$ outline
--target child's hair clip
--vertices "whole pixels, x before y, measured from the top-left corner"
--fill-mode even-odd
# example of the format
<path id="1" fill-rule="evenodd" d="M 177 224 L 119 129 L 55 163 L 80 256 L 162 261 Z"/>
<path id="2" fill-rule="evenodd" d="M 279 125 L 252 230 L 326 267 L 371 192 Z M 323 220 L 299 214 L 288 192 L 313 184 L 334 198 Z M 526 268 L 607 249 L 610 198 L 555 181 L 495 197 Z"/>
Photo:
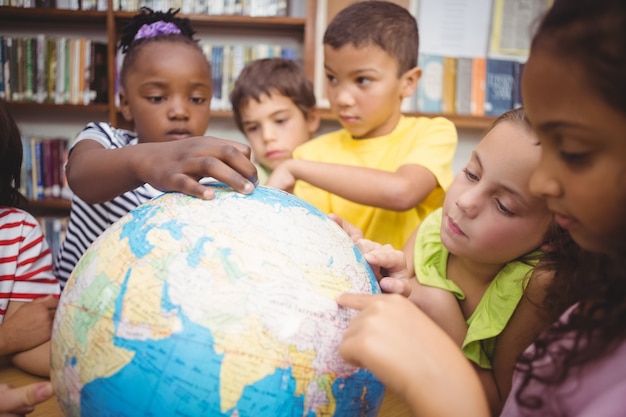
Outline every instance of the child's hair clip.
<path id="1" fill-rule="evenodd" d="M 171 22 L 158 21 L 150 24 L 145 24 L 139 28 L 133 40 L 134 41 L 141 39 L 149 38 L 154 37 L 160 35 L 181 34 L 182 32 L 176 24 Z"/>

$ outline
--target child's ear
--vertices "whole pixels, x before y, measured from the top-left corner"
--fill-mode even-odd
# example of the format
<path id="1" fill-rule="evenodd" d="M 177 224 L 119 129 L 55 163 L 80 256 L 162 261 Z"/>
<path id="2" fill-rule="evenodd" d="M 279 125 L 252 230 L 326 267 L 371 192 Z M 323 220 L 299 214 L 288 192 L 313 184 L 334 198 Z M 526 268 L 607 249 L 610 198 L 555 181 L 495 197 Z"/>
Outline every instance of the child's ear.
<path id="1" fill-rule="evenodd" d="M 402 85 L 401 90 L 401 94 L 402 98 L 406 98 L 411 96 L 415 91 L 422 73 L 421 67 L 414 67 L 404 73 L 401 77 L 401 83 Z"/>
<path id="2" fill-rule="evenodd" d="M 307 124 L 308 130 L 311 136 L 318 130 L 320 123 L 320 114 L 318 109 L 317 108 L 313 108 L 308 112 L 307 119 Z"/>
<path id="3" fill-rule="evenodd" d="M 120 111 L 122 115 L 127 122 L 131 122 L 133 119 L 126 94 L 123 88 L 121 88 L 119 94 L 119 105 Z"/>

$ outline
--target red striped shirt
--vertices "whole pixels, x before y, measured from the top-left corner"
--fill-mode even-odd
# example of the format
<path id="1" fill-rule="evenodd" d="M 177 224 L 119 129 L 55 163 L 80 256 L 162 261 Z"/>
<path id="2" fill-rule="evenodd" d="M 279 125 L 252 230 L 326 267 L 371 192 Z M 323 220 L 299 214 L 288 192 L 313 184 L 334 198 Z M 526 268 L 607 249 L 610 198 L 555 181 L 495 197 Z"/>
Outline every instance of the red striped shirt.
<path id="1" fill-rule="evenodd" d="M 11 300 L 23 302 L 28 301 L 51 294 L 56 295 L 60 293 L 59 281 L 52 275 L 52 263 L 51 254 L 46 241 L 36 220 L 27 212 L 14 208 L 0 207 L 0 324 L 3 319 L 8 305 Z"/>

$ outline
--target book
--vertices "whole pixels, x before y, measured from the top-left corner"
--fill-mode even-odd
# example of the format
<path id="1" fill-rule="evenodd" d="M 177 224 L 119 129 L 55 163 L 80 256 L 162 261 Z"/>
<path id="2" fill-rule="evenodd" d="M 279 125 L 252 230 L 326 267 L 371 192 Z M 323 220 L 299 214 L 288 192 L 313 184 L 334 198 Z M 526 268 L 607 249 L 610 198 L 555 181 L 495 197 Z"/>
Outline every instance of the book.
<path id="1" fill-rule="evenodd" d="M 6 61 L 5 54 L 5 41 L 4 36 L 0 35 L 0 99 L 4 99 L 6 97 L 5 94 L 5 59 Z"/>
<path id="2" fill-rule="evenodd" d="M 484 116 L 485 91 L 486 61 L 486 58 L 482 57 L 473 57 L 472 60 L 471 96 L 470 106 L 472 115 L 479 116 Z"/>
<path id="3" fill-rule="evenodd" d="M 455 92 L 456 88 L 456 58 L 452 57 L 443 57 L 443 80 L 442 85 L 443 89 L 442 94 L 442 104 L 441 109 L 442 113 L 449 114 L 455 113 L 455 100 L 456 96 Z"/>
<path id="4" fill-rule="evenodd" d="M 46 66 L 47 58 L 47 44 L 44 34 L 39 34 L 35 39 L 35 51 L 36 57 L 35 61 L 34 100 L 39 103 L 45 102 L 47 97 L 47 70 Z"/>
<path id="5" fill-rule="evenodd" d="M 32 189 L 32 199 L 40 199 L 44 198 L 43 166 L 42 147 L 42 141 L 38 138 L 32 137 L 34 138 L 30 138 L 31 173 Z"/>
<path id="6" fill-rule="evenodd" d="M 211 110 L 218 110 L 222 108 L 222 93 L 223 63 L 224 47 L 220 45 L 213 45 L 211 49 L 212 77 L 213 87 L 213 95 L 211 101 Z"/>
<path id="7" fill-rule="evenodd" d="M 90 52 L 90 67 L 89 71 L 90 77 L 89 85 L 90 95 L 90 101 L 97 103 L 108 103 L 108 89 L 109 84 L 107 70 L 108 72 L 107 61 L 107 45 L 104 43 L 96 41 L 91 41 Z"/>
<path id="8" fill-rule="evenodd" d="M 418 83 L 417 94 L 417 106 L 419 112 L 428 113 L 440 113 L 442 108 L 443 80 L 443 56 L 422 54 L 419 58 L 419 65 L 422 70 L 422 77 Z"/>
<path id="9" fill-rule="evenodd" d="M 485 115 L 497 116 L 513 108 L 514 65 L 513 61 L 494 59 L 486 59 L 485 99 L 484 110 Z"/>
<path id="10" fill-rule="evenodd" d="M 27 101 L 33 101 L 35 86 L 35 73 L 36 69 L 35 66 L 36 54 L 35 38 L 29 37 L 24 39 L 24 87 L 22 100 Z"/>
<path id="11" fill-rule="evenodd" d="M 56 70 L 57 63 L 57 54 L 56 50 L 57 44 L 56 40 L 49 37 L 46 41 L 46 102 L 51 103 L 55 102 L 56 81 L 57 69 Z"/>
<path id="12" fill-rule="evenodd" d="M 472 58 L 457 58 L 456 78 L 455 101 L 455 114 L 466 115 L 471 114 L 471 100 L 472 78 Z"/>
<path id="13" fill-rule="evenodd" d="M 42 138 L 40 142 L 41 142 L 42 175 L 43 187 L 43 194 L 44 198 L 48 198 L 52 197 L 52 192 L 54 176 L 53 174 L 54 164 L 53 158 L 54 156 L 52 148 L 53 146 L 53 140 L 48 138 Z"/>
<path id="14" fill-rule="evenodd" d="M 521 87 L 521 83 L 523 71 L 525 64 L 526 63 L 516 62 L 515 61 L 513 71 L 514 76 L 513 89 L 513 93 L 512 97 L 513 103 L 512 108 L 518 108 L 523 106 L 523 101 Z"/>

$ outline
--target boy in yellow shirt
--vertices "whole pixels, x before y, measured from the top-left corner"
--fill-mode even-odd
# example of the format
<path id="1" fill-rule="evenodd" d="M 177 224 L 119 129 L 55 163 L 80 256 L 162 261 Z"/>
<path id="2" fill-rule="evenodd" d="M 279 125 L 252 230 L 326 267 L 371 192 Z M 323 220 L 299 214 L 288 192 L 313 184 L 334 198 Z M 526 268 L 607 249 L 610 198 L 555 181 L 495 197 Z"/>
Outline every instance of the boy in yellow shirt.
<path id="1" fill-rule="evenodd" d="M 403 7 L 384 1 L 356 2 L 339 12 L 324 33 L 324 66 L 328 81 L 327 92 L 332 111 L 338 118 L 342 128 L 301 145 L 293 153 L 293 159 L 284 162 L 273 171 L 267 185 L 290 191 L 327 213 L 335 213 L 362 230 L 366 238 L 401 249 L 412 232 L 426 215 L 442 205 L 444 194 L 453 177 L 452 162 L 457 142 L 457 133 L 454 124 L 445 118 L 406 117 L 401 114 L 401 100 L 414 94 L 421 72 L 417 65 L 419 37 L 415 18 Z"/>

